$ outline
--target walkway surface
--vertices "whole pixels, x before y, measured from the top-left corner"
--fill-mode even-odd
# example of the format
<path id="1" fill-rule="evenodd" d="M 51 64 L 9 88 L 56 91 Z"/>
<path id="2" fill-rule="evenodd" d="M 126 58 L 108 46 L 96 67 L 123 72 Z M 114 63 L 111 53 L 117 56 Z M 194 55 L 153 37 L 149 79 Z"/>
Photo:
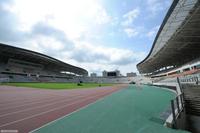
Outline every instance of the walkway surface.
<path id="1" fill-rule="evenodd" d="M 163 126 L 164 120 L 161 119 L 160 116 L 169 106 L 170 100 L 175 96 L 172 92 L 152 86 L 143 86 L 137 87 L 132 85 L 127 88 L 114 93 L 82 109 L 69 115 L 59 119 L 44 126 L 34 131 L 36 133 L 67 133 L 65 132 L 72 133 L 183 133 L 187 131 L 174 130 Z"/>

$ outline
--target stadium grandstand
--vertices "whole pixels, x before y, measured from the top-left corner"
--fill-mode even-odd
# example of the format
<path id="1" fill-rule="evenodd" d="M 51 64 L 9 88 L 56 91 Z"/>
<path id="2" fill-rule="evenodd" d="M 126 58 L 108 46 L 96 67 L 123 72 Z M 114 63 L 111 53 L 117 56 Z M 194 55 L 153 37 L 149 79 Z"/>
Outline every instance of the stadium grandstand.
<path id="1" fill-rule="evenodd" d="M 151 49 L 150 52 L 146 58 L 136 66 L 141 74 L 154 74 L 180 67 L 189 62 L 198 59 L 200 56 L 200 44 L 199 46 L 200 38 L 200 25 L 199 20 L 200 22 L 200 16 L 199 1 L 197 0 L 174 0 L 174 1 L 162 23 L 154 41 Z"/>
<path id="2" fill-rule="evenodd" d="M 138 81 L 142 78 L 140 77 L 128 77 L 124 76 L 112 77 L 89 77 L 88 75 L 88 71 L 85 70 L 81 68 L 68 64 L 56 59 L 46 55 L 32 51 L 20 48 L 15 47 L 1 43 L 0 46 L 0 82 L 68 82 L 75 83 L 79 82 L 94 83 L 129 83 L 133 81 Z"/>
<path id="3" fill-rule="evenodd" d="M 151 49 L 149 53 L 146 58 L 137 65 L 140 74 L 150 77 L 154 85 L 165 86 L 174 86 L 177 94 L 177 99 L 171 101 L 172 113 L 171 119 L 173 128 L 177 128 L 186 129 L 194 133 L 199 133 L 200 131 L 199 124 L 200 126 L 200 88 L 199 84 L 200 78 L 200 0 L 174 0 L 163 21 L 156 36 Z"/>
<path id="4" fill-rule="evenodd" d="M 88 72 L 84 69 L 68 64 L 56 59 L 46 55 L 32 51 L 7 45 L 1 43 L 0 46 L 0 82 L 68 82 L 73 81 L 73 77 L 77 76 L 79 77 L 88 75 Z"/>

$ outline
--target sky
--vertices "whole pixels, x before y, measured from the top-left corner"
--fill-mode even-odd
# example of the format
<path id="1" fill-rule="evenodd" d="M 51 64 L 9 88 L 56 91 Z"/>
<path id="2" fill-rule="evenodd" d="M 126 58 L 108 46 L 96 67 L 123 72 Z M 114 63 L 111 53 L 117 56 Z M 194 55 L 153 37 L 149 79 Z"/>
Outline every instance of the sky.
<path id="1" fill-rule="evenodd" d="M 143 60 L 146 57 L 150 50 L 157 32 L 162 22 L 164 17 L 172 2 L 172 0 L 0 0 L 0 42 L 10 45 L 35 51 L 48 55 L 73 65 L 81 67 L 89 71 L 89 73 L 94 72 L 100 75 L 103 70 L 111 71 L 118 69 L 124 75 L 129 72 L 137 72 L 136 64 Z"/>

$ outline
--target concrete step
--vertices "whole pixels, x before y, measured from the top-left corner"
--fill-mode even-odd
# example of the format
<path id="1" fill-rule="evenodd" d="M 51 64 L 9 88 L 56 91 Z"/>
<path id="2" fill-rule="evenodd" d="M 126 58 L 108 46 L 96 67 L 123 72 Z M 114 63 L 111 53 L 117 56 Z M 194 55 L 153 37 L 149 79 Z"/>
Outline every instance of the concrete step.
<path id="1" fill-rule="evenodd" d="M 187 123 L 189 131 L 191 131 L 193 133 L 200 133 L 200 125 L 199 127 L 200 123 L 200 116 L 192 115 L 187 115 Z"/>
<path id="2" fill-rule="evenodd" d="M 197 103 L 196 104 L 200 103 L 200 101 L 192 100 L 185 100 L 185 103 L 191 104 L 195 103 L 193 104 Z"/>

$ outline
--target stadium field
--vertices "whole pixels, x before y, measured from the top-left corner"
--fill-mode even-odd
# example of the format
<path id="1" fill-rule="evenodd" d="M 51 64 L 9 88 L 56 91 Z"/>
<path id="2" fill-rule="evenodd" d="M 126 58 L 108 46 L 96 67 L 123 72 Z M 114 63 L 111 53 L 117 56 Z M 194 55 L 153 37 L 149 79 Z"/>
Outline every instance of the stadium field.
<path id="1" fill-rule="evenodd" d="M 104 86 L 111 86 L 114 84 L 106 84 L 90 83 L 81 83 L 80 87 L 79 85 L 78 87 L 77 83 L 1 83 L 1 85 L 15 86 L 18 87 L 28 87 L 35 88 L 50 89 L 70 89 L 85 88 L 92 88 L 99 87 L 99 85 Z"/>

